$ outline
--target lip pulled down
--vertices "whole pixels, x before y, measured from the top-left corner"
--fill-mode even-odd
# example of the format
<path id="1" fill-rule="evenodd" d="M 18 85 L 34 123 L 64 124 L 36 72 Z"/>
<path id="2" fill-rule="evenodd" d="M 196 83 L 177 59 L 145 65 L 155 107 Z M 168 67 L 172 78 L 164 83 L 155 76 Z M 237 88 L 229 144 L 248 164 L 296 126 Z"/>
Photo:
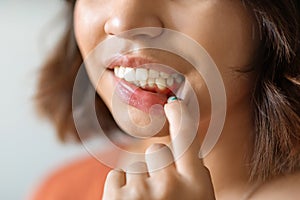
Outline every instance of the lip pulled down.
<path id="1" fill-rule="evenodd" d="M 132 56 L 126 55 L 128 56 L 122 56 L 115 59 L 111 63 L 106 66 L 108 70 L 114 73 L 113 77 L 114 77 L 116 87 L 115 90 L 121 101 L 142 111 L 148 113 L 155 111 L 157 107 L 152 107 L 155 105 L 159 105 L 164 106 L 170 96 L 174 96 L 184 81 L 184 77 L 179 73 L 171 67 L 166 66 L 168 65 L 161 64 L 153 59 L 148 59 L 141 57 Z"/>
<path id="2" fill-rule="evenodd" d="M 160 92 L 151 91 L 141 88 L 122 79 L 115 77 L 116 82 L 117 80 L 116 89 L 116 93 L 123 102 L 140 110 L 146 113 L 155 112 L 161 113 L 156 109 L 155 109 L 154 105 L 160 105 L 162 106 L 167 103 L 167 99 L 171 96 L 172 96 L 176 95 L 174 93 L 178 90 L 179 86 L 171 88 L 167 88 L 164 90 Z"/>

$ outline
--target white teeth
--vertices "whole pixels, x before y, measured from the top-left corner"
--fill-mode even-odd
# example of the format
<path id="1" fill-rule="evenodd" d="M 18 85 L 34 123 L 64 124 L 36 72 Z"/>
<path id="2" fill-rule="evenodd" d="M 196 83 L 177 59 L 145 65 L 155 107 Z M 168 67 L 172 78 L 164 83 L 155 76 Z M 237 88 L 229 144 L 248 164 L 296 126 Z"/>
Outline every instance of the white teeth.
<path id="1" fill-rule="evenodd" d="M 169 78 L 170 75 L 163 72 L 160 72 L 160 77 L 164 78 L 165 79 Z"/>
<path id="2" fill-rule="evenodd" d="M 138 87 L 140 87 L 140 82 L 139 81 L 135 81 L 134 84 Z"/>
<path id="3" fill-rule="evenodd" d="M 166 87 L 161 85 L 157 85 L 157 87 L 161 90 L 165 90 L 166 88 Z"/>
<path id="4" fill-rule="evenodd" d="M 151 69 L 149 71 L 149 78 L 153 78 L 154 79 L 159 77 L 159 72 Z"/>
<path id="5" fill-rule="evenodd" d="M 177 74 L 172 74 L 171 76 L 175 79 L 180 75 Z"/>
<path id="6" fill-rule="evenodd" d="M 120 78 L 124 78 L 125 72 L 125 68 L 121 66 L 120 67 L 118 73 L 118 77 Z"/>
<path id="7" fill-rule="evenodd" d="M 136 69 L 136 80 L 145 81 L 147 80 L 148 76 L 148 70 L 143 68 L 140 68 Z"/>
<path id="8" fill-rule="evenodd" d="M 124 79 L 128 82 L 132 83 L 138 87 L 146 88 L 147 87 L 153 88 L 156 86 L 158 89 L 163 90 L 174 85 L 176 83 L 180 84 L 184 81 L 184 77 L 180 75 L 175 73 L 173 74 L 168 74 L 164 72 L 159 72 L 155 70 L 152 69 L 138 68 L 137 69 L 129 67 L 125 67 L 121 66 L 119 67 L 115 66 L 114 71 L 115 76 L 120 77 L 118 78 Z"/>
<path id="9" fill-rule="evenodd" d="M 168 77 L 167 80 L 167 86 L 172 86 L 174 83 L 174 79 L 172 77 Z"/>
<path id="10" fill-rule="evenodd" d="M 119 74 L 119 68 L 117 66 L 115 69 L 114 67 L 114 72 L 115 76 L 117 76 L 118 78 Z"/>
<path id="11" fill-rule="evenodd" d="M 151 78 L 150 77 L 147 81 L 149 87 L 154 87 L 155 81 L 155 79 Z"/>
<path id="12" fill-rule="evenodd" d="M 182 83 L 184 79 L 183 78 L 183 77 L 178 74 L 172 74 L 172 76 L 176 81 L 176 82 L 180 84 L 181 83 Z"/>
<path id="13" fill-rule="evenodd" d="M 155 79 L 155 82 L 158 88 L 162 90 L 166 88 L 166 80 L 165 79 L 160 77 L 160 78 Z"/>
<path id="14" fill-rule="evenodd" d="M 183 82 L 183 78 L 180 76 L 179 75 L 176 79 L 176 82 L 180 84 L 181 83 Z"/>
<path id="15" fill-rule="evenodd" d="M 141 87 L 144 88 L 146 87 L 147 83 L 146 81 L 141 81 L 139 82 Z"/>
<path id="16" fill-rule="evenodd" d="M 125 68 L 125 73 L 124 77 L 126 81 L 130 82 L 134 82 L 136 79 L 136 77 L 135 72 L 133 68 Z"/>

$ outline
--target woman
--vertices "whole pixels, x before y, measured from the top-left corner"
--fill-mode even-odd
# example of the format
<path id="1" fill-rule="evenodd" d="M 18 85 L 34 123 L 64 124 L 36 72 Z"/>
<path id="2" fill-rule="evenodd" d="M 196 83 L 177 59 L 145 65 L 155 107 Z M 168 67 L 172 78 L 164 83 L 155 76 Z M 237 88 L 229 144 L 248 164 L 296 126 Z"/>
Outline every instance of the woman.
<path id="1" fill-rule="evenodd" d="M 43 68 L 40 79 L 37 96 L 37 102 L 42 113 L 50 118 L 56 126 L 60 137 L 63 141 L 69 135 L 77 136 L 72 116 L 72 91 L 76 75 L 82 61 L 105 39 L 116 36 L 132 29 L 147 27 L 165 28 L 183 33 L 202 45 L 216 63 L 223 79 L 227 96 L 227 115 L 221 136 L 212 151 L 202 161 L 196 156 L 199 149 L 209 122 L 210 114 L 207 87 L 199 87 L 199 78 L 192 75 L 192 67 L 187 63 L 171 55 L 152 51 L 138 51 L 136 57 L 151 57 L 169 66 L 177 66 L 173 63 L 183 63 L 173 69 L 184 75 L 185 79 L 190 81 L 200 103 L 201 115 L 197 137 L 186 152 L 175 163 L 152 173 L 132 174 L 112 169 L 106 178 L 109 169 L 94 161 L 85 160 L 62 169 L 42 186 L 36 199 L 95 199 L 100 198 L 104 186 L 103 199 L 297 199 L 300 180 L 299 168 L 300 164 L 300 84 L 299 80 L 300 72 L 299 50 L 300 46 L 300 7 L 298 1 L 294 0 L 230 1 L 219 0 L 207 1 L 141 1 L 135 0 L 110 1 L 102 0 L 98 1 L 80 0 L 69 2 L 73 11 L 71 17 L 74 21 L 66 35 L 59 45 L 57 50 Z M 185 102 L 172 97 L 163 108 L 171 128 L 162 130 L 167 136 L 144 142 L 142 149 L 146 151 L 146 167 L 150 168 L 154 161 L 147 157 L 147 153 L 160 149 L 172 138 L 177 130 L 185 130 L 184 134 L 188 133 L 193 122 Z M 110 113 L 113 109 L 111 102 L 114 95 L 113 84 L 109 70 L 105 71 L 99 84 L 106 87 L 99 87 L 93 69 L 87 65 L 86 69 L 91 82 L 95 86 L 97 93 L 97 109 L 106 114 L 107 125 L 114 126 Z M 160 37 L 160 32 L 143 32 L 126 39 L 138 41 L 145 36 L 152 38 Z M 139 109 L 132 112 L 143 122 L 145 110 L 132 106 Z M 182 127 L 178 127 L 178 121 L 181 117 L 186 120 Z M 127 133 L 125 124 L 119 121 L 118 125 Z M 173 156 L 170 151 L 165 155 L 169 158 Z M 57 189 L 56 184 L 64 186 Z M 113 116 L 115 121 L 119 116 Z M 74 183 L 74 176 L 78 177 Z"/>

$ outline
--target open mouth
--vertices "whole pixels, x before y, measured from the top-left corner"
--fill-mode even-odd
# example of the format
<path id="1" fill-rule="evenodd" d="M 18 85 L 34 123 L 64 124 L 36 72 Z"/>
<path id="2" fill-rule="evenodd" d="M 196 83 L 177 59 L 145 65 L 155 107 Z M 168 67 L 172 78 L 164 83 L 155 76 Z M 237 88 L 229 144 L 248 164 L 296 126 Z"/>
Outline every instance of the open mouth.
<path id="1" fill-rule="evenodd" d="M 176 73 L 170 74 L 164 72 L 160 72 L 152 69 L 140 68 L 134 68 L 128 67 L 118 66 L 114 68 L 114 72 L 115 76 L 127 82 L 143 89 L 150 92 L 164 94 L 168 95 L 172 95 L 173 91 L 177 89 L 179 85 L 183 82 L 184 78 L 184 77 Z"/>
<path id="2" fill-rule="evenodd" d="M 167 101 L 170 96 L 175 96 L 175 94 L 184 82 L 184 76 L 169 68 L 163 67 L 157 64 L 153 63 L 148 63 L 137 66 L 115 65 L 108 68 L 114 72 L 114 77 L 117 82 L 116 91 L 121 100 L 127 104 L 135 107 L 147 113 L 152 109 L 154 105 L 159 105 L 163 106 Z"/>

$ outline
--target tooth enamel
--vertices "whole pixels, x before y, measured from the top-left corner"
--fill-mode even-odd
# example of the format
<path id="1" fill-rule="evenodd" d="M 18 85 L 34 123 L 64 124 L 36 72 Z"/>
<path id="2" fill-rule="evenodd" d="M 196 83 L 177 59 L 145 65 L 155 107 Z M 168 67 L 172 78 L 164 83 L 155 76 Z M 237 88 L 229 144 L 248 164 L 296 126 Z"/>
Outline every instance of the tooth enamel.
<path id="1" fill-rule="evenodd" d="M 125 67 L 121 66 L 120 67 L 118 71 L 118 77 L 120 78 L 124 78 L 125 72 Z"/>
<path id="2" fill-rule="evenodd" d="M 169 76 L 170 75 L 163 72 L 160 72 L 160 77 L 165 78 L 163 79 L 167 79 Z"/>
<path id="3" fill-rule="evenodd" d="M 148 70 L 143 68 L 140 68 L 136 69 L 136 80 L 142 81 L 146 81 L 148 77 Z"/>
<path id="4" fill-rule="evenodd" d="M 144 88 L 146 87 L 147 83 L 146 81 L 139 81 L 141 87 Z"/>
<path id="5" fill-rule="evenodd" d="M 172 74 L 171 76 L 175 79 L 180 75 L 178 74 Z"/>
<path id="6" fill-rule="evenodd" d="M 149 87 L 154 87 L 155 81 L 155 79 L 151 78 L 150 77 L 147 81 Z"/>
<path id="7" fill-rule="evenodd" d="M 140 87 L 140 85 L 139 81 L 135 81 L 134 84 L 135 85 L 138 87 Z"/>
<path id="8" fill-rule="evenodd" d="M 179 82 L 179 84 L 183 82 L 183 77 L 179 75 L 176 79 L 175 79 L 178 84 Z"/>
<path id="9" fill-rule="evenodd" d="M 172 77 L 168 77 L 167 80 L 167 86 L 172 86 L 174 83 L 174 79 Z"/>
<path id="10" fill-rule="evenodd" d="M 149 71 L 149 78 L 153 78 L 154 79 L 159 77 L 159 72 L 151 69 Z"/>
<path id="11" fill-rule="evenodd" d="M 119 66 L 121 67 L 116 66 L 115 68 L 114 66 L 114 72 L 115 76 L 120 77 L 118 78 L 124 79 L 128 82 L 132 83 L 138 87 L 144 88 L 148 87 L 152 88 L 156 85 L 158 89 L 163 90 L 167 88 L 165 87 L 171 87 L 176 82 L 179 84 L 183 82 L 184 81 L 184 77 L 176 73 L 175 73 L 171 75 L 164 72 L 160 72 L 150 69 L 140 68 L 134 69 L 136 68 L 127 67 Z"/>
<path id="12" fill-rule="evenodd" d="M 156 81 L 155 82 L 158 88 L 162 90 L 166 88 L 166 80 L 162 78 L 158 78 L 154 80 Z"/>
<path id="13" fill-rule="evenodd" d="M 136 80 L 135 77 L 136 79 L 135 70 L 132 68 L 125 68 L 125 73 L 124 77 L 126 81 L 130 82 L 134 82 Z"/>
<path id="14" fill-rule="evenodd" d="M 164 90 L 166 87 L 161 85 L 157 85 L 157 86 L 160 90 Z"/>
<path id="15" fill-rule="evenodd" d="M 116 67 L 115 66 L 114 71 L 115 76 L 117 76 L 118 78 L 119 68 L 120 67 Z"/>

